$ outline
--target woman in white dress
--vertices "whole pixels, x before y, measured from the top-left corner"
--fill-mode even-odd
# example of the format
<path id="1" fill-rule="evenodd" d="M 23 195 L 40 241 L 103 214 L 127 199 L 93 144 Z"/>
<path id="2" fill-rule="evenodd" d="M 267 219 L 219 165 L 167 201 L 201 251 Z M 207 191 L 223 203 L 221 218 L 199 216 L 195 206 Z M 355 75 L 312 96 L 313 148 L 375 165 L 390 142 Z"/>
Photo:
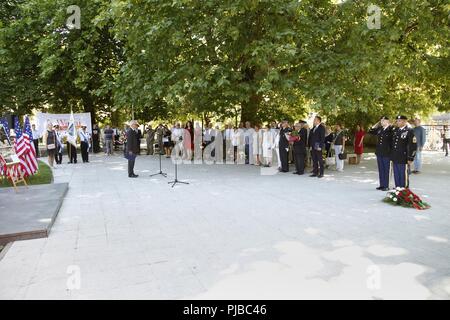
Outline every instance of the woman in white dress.
<path id="1" fill-rule="evenodd" d="M 195 123 L 194 132 L 194 163 L 198 164 L 203 162 L 202 161 L 202 129 L 198 121 Z"/>
<path id="2" fill-rule="evenodd" d="M 252 147 L 254 160 L 255 160 L 255 165 L 260 167 L 261 163 L 262 151 L 262 139 L 263 131 L 261 130 L 259 125 L 255 125 L 254 128 L 253 137 L 252 141 L 253 145 Z"/>
<path id="3" fill-rule="evenodd" d="M 180 123 L 176 123 L 174 128 L 172 130 L 171 139 L 174 144 L 174 148 L 173 148 L 172 152 L 176 157 L 177 158 L 181 156 L 184 156 L 184 146 L 183 141 L 184 133 L 184 129 L 182 128 Z"/>
<path id="4" fill-rule="evenodd" d="M 239 128 L 235 131 L 234 139 L 234 143 L 236 147 L 236 164 L 245 164 L 245 132 L 242 123 Z"/>
<path id="5" fill-rule="evenodd" d="M 264 160 L 264 166 L 269 168 L 272 164 L 273 150 L 275 144 L 274 137 L 269 124 L 268 124 L 264 130 L 263 129 L 262 148 L 262 153 Z"/>
<path id="6" fill-rule="evenodd" d="M 278 145 L 279 147 L 279 131 L 280 133 L 279 125 L 277 126 L 278 125 L 274 122 L 272 122 L 272 126 L 271 131 L 273 136 L 274 144 L 273 149 L 275 150 L 277 157 L 277 165 L 279 170 L 281 167 L 281 163 L 279 150 Z"/>
<path id="7" fill-rule="evenodd" d="M 219 126 L 217 126 L 215 127 L 214 136 L 214 151 L 215 149 L 214 155 L 214 159 L 215 163 L 223 164 L 223 136 Z"/>

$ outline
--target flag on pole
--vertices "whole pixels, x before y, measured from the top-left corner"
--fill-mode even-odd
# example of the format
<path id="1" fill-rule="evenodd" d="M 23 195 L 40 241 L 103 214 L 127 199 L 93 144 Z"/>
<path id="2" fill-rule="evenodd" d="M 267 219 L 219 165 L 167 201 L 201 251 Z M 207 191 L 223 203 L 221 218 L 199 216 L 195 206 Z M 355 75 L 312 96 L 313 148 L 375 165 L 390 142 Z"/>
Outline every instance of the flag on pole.
<path id="1" fill-rule="evenodd" d="M 21 129 L 18 117 L 15 117 L 15 134 L 16 134 L 14 147 L 16 154 L 20 161 L 22 170 L 23 170 L 25 176 L 29 176 L 34 174 L 37 170 L 37 163 L 36 158 L 33 162 L 32 157 L 30 157 L 31 150 L 29 138 L 28 134 L 24 134 L 23 130 Z"/>
<path id="2" fill-rule="evenodd" d="M 10 146 L 11 144 L 10 137 L 10 133 L 8 121 L 4 118 L 0 118 L 0 123 L 2 126 L 7 140 L 9 144 Z"/>
<path id="3" fill-rule="evenodd" d="M 38 164 L 36 156 L 36 151 L 33 140 L 34 139 L 31 127 L 30 121 L 28 116 L 25 116 L 24 126 L 24 130 L 23 134 L 27 148 L 29 151 L 27 157 L 28 157 L 28 161 L 32 170 L 33 174 L 37 172 L 39 167 L 38 168 Z"/>
<path id="4" fill-rule="evenodd" d="M 73 111 L 71 111 L 70 121 L 69 122 L 67 130 L 67 142 L 68 142 L 74 146 L 76 147 L 76 140 L 77 136 L 76 133 L 75 122 L 74 118 Z"/>

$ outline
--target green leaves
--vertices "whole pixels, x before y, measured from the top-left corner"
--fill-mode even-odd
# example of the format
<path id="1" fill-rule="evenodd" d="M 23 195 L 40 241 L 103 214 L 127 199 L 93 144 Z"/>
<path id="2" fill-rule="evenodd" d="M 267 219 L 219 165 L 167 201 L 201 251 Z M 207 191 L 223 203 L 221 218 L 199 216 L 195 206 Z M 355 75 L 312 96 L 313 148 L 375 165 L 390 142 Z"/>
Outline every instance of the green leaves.
<path id="1" fill-rule="evenodd" d="M 381 12 L 381 29 L 369 30 L 366 23 L 369 1 L 347 1 L 338 5 L 329 0 L 231 1 L 206 0 L 202 1 L 180 0 L 167 1 L 81 0 L 82 30 L 69 30 L 64 26 L 67 16 L 65 8 L 72 3 L 68 0 L 12 0 L 0 3 L 0 109 L 27 112 L 33 108 L 49 107 L 53 111 L 85 110 L 108 116 L 119 110 L 126 117 L 131 105 L 140 116 L 147 118 L 197 115 L 203 113 L 221 118 L 241 114 L 241 119 L 258 122 L 284 117 L 303 117 L 307 112 L 316 111 L 332 119 L 342 114 L 348 114 L 349 121 L 370 120 L 382 114 L 406 113 L 411 116 L 450 108 L 448 103 L 449 5 L 440 0 L 416 1 L 379 1 Z"/>

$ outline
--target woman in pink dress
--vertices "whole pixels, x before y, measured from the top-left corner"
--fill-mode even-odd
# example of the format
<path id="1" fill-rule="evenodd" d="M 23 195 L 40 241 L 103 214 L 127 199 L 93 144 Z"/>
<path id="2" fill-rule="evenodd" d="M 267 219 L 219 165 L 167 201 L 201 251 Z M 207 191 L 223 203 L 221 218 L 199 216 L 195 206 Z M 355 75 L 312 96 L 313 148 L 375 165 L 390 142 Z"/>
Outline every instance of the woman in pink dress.
<path id="1" fill-rule="evenodd" d="M 185 126 L 184 137 L 183 136 L 184 143 L 184 147 L 186 151 L 185 155 L 187 160 L 191 161 L 192 160 L 194 145 L 193 146 L 194 136 L 194 132 L 193 128 L 192 123 L 191 121 L 188 121 Z"/>
<path id="2" fill-rule="evenodd" d="M 361 125 L 358 124 L 356 127 L 355 137 L 354 142 L 354 151 L 357 157 L 357 164 L 359 164 L 362 158 L 363 150 L 364 152 L 364 147 L 363 143 L 364 137 L 366 133 L 361 126 Z"/>

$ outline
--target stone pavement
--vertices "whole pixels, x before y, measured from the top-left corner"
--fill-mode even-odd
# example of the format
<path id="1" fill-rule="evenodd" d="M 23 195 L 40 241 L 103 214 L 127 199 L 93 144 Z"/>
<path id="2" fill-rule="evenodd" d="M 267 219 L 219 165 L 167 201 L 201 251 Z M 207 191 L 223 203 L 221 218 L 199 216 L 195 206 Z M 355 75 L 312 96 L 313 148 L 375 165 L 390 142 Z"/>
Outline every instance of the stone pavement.
<path id="1" fill-rule="evenodd" d="M 54 184 L 34 185 L 26 187 L 23 186 L 19 187 L 17 192 L 12 188 L 4 188 L 0 189 L 0 245 L 19 240 L 43 238 L 47 237 L 56 218 L 68 188 L 68 183 L 52 183 Z"/>
<path id="2" fill-rule="evenodd" d="M 412 188 L 432 205 L 431 210 L 423 211 L 393 207 L 382 202 L 383 192 L 376 191 L 377 175 L 373 156 L 356 166 L 346 166 L 344 173 L 329 171 L 323 180 L 290 174 L 263 175 L 258 167 L 229 165 L 184 165 L 180 167 L 179 179 L 190 181 L 190 185 L 179 185 L 172 189 L 167 183 L 172 178 L 173 168 L 170 160 L 163 159 L 163 171 L 170 173 L 167 179 L 160 176 L 150 178 L 149 174 L 159 171 L 157 158 L 142 156 L 137 161 L 138 179 L 127 179 L 125 159 L 119 157 L 92 156 L 90 164 L 63 165 L 55 170 L 55 182 L 69 182 L 69 190 L 49 238 L 14 242 L 0 262 L 0 299 L 312 299 L 317 298 L 336 299 L 450 299 L 450 223 L 448 186 L 450 160 L 439 153 L 426 153 L 423 174 L 412 177 Z"/>

